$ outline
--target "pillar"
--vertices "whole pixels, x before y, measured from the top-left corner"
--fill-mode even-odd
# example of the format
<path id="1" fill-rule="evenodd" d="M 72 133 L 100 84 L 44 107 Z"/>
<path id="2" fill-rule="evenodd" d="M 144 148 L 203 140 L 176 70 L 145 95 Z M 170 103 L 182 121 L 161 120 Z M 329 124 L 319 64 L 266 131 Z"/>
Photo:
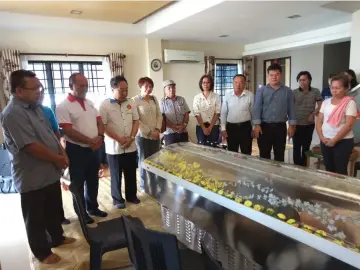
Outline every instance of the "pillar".
<path id="1" fill-rule="evenodd" d="M 360 9 L 352 14 L 351 39 L 350 61 L 350 68 L 354 70 L 357 75 L 358 80 L 360 80 L 360 29 Z"/>
<path id="2" fill-rule="evenodd" d="M 163 93 L 162 84 L 164 76 L 164 65 L 163 61 L 162 42 L 160 39 L 152 39 L 146 38 L 145 47 L 146 45 L 146 50 L 147 72 L 147 76 L 151 78 L 154 82 L 154 88 L 153 93 L 159 100 L 163 97 Z M 161 69 L 158 71 L 153 71 L 151 68 L 151 63 L 154 59 L 158 59 L 161 61 L 162 65 Z"/>

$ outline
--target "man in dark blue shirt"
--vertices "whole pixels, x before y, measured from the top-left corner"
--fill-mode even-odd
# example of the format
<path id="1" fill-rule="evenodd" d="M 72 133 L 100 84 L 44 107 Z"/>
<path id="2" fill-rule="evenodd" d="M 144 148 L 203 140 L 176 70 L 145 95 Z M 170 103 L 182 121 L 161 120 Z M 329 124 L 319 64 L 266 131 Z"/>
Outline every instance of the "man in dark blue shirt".
<path id="1" fill-rule="evenodd" d="M 294 98 L 293 93 L 291 89 L 281 84 L 282 67 L 278 64 L 271 64 L 267 70 L 270 83 L 257 90 L 252 115 L 252 121 L 255 126 L 254 135 L 258 140 L 258 144 L 260 152 L 260 157 L 264 158 L 271 159 L 271 151 L 273 148 L 275 160 L 283 162 L 284 158 L 286 141 L 287 134 L 291 139 L 295 132 L 296 120 Z M 289 127 L 287 131 L 286 121 L 289 121 Z"/>
<path id="2" fill-rule="evenodd" d="M 332 96 L 331 92 L 330 87 L 327 87 L 323 89 L 321 93 L 322 99 L 325 100 L 332 97 Z M 332 77 L 336 74 L 330 74 L 328 78 L 328 82 L 329 86 L 331 85 L 331 81 Z"/>

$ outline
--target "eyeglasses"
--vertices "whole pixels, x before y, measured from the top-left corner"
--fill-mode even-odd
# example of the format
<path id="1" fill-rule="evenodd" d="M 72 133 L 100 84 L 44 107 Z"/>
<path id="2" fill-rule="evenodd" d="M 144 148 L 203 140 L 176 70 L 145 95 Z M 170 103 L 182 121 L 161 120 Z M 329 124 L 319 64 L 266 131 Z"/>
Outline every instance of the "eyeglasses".
<path id="1" fill-rule="evenodd" d="M 33 88 L 25 87 L 20 87 L 23 89 L 31 91 L 38 91 L 43 92 L 44 90 L 43 86 L 37 86 Z"/>

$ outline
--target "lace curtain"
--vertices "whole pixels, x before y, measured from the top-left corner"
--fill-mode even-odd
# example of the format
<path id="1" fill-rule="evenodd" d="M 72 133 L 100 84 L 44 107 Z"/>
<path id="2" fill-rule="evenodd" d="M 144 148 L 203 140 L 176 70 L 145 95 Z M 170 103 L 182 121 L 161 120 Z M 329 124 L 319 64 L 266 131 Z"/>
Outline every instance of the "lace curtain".
<path id="1" fill-rule="evenodd" d="M 110 63 L 111 77 L 113 77 L 119 75 L 124 75 L 124 60 L 126 56 L 124 54 L 118 53 L 110 53 L 109 55 Z"/>
<path id="2" fill-rule="evenodd" d="M 254 86 L 255 80 L 255 72 L 254 67 L 255 57 L 253 56 L 245 56 L 243 59 L 243 74 L 246 76 L 247 80 L 246 85 L 246 89 L 250 91 L 255 92 L 255 84 Z"/>
<path id="3" fill-rule="evenodd" d="M 12 72 L 21 68 L 20 53 L 18 50 L 10 49 L 5 49 L 0 51 L 0 108 L 2 111 L 10 99 L 10 75 Z"/>
<path id="4" fill-rule="evenodd" d="M 206 56 L 205 59 L 205 74 L 210 75 L 214 78 L 215 74 L 215 57 L 213 56 Z"/>

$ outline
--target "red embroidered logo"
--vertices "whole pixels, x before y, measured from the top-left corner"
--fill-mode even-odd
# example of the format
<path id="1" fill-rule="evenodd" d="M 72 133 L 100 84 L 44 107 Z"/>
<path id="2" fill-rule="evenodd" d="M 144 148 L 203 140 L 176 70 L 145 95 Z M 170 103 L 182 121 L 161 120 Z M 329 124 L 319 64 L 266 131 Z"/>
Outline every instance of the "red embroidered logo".
<path id="1" fill-rule="evenodd" d="M 133 108 L 132 107 L 131 105 L 127 105 L 127 109 L 129 110 Z"/>

